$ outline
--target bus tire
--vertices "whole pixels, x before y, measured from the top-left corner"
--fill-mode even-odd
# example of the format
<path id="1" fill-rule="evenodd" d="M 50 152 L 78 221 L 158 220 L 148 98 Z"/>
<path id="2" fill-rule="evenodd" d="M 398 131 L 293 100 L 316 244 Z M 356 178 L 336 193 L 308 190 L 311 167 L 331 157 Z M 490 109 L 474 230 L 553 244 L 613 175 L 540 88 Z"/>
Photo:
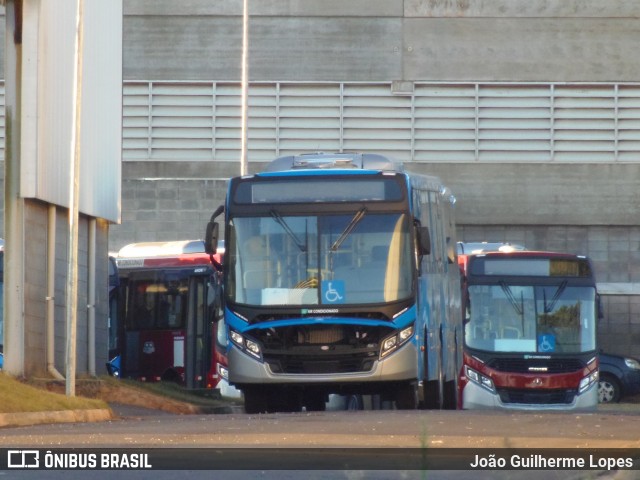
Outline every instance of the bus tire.
<path id="1" fill-rule="evenodd" d="M 440 396 L 439 387 L 439 382 L 436 380 L 433 380 L 424 382 L 424 409 L 439 409 L 440 407 L 439 401 Z"/>
<path id="2" fill-rule="evenodd" d="M 267 411 L 272 413 L 279 412 L 283 412 L 287 413 L 292 412 L 299 412 L 302 408 L 302 402 L 301 391 L 284 387 L 277 386 L 266 387 L 264 396 L 267 400 Z"/>
<path id="3" fill-rule="evenodd" d="M 316 411 L 326 411 L 326 403 L 323 394 L 315 394 L 317 395 L 305 397 L 305 408 L 307 412 Z"/>
<path id="4" fill-rule="evenodd" d="M 266 413 L 268 409 L 266 392 L 259 388 L 251 387 L 249 388 L 245 388 L 242 390 L 244 398 L 244 408 L 246 413 L 251 414 Z"/>
<path id="5" fill-rule="evenodd" d="M 176 371 L 172 369 L 168 369 L 161 375 L 161 380 L 167 382 L 181 383 L 182 379 L 179 373 Z"/>
<path id="6" fill-rule="evenodd" d="M 413 410 L 417 408 L 418 404 L 418 399 L 417 390 L 416 386 L 412 383 L 399 386 L 395 393 L 395 398 L 396 408 L 402 410 Z"/>
<path id="7" fill-rule="evenodd" d="M 347 396 L 346 407 L 345 409 L 350 411 L 363 410 L 364 406 L 363 405 L 363 400 L 361 395 L 356 394 L 352 394 Z"/>
<path id="8" fill-rule="evenodd" d="M 454 410 L 457 408 L 457 385 L 455 380 L 452 380 L 445 382 L 443 392 L 443 409 Z"/>

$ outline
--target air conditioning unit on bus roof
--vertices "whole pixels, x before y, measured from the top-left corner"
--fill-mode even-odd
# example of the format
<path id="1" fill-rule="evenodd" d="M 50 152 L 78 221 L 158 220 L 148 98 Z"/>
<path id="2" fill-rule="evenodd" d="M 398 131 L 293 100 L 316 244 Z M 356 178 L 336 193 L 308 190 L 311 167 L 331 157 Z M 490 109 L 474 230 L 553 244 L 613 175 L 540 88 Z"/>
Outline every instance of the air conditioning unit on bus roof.
<path id="1" fill-rule="evenodd" d="M 370 153 L 312 153 L 279 157 L 272 161 L 265 169 L 266 172 L 273 172 L 290 170 L 309 169 L 357 169 L 400 172 L 404 170 L 402 164 L 383 155 Z"/>
<path id="2" fill-rule="evenodd" d="M 204 253 L 204 244 L 202 240 L 183 240 L 181 241 L 153 242 L 143 242 L 130 244 L 123 247 L 118 253 L 118 257 L 135 257 L 140 258 L 162 256 L 171 256 L 192 253 Z"/>

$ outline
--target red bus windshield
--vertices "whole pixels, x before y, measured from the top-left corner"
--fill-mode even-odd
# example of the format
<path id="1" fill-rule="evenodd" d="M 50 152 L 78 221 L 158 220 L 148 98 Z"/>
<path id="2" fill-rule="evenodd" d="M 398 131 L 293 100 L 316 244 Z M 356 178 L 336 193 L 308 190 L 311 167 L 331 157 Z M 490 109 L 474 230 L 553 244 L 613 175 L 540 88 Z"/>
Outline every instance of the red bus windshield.
<path id="1" fill-rule="evenodd" d="M 595 288 L 583 286 L 573 287 L 566 284 L 537 286 L 533 285 L 515 285 L 502 282 L 498 285 L 473 285 L 469 287 L 468 320 L 465 331 L 465 344 L 471 348 L 488 351 L 503 352 L 514 352 L 551 354 L 556 353 L 581 353 L 595 350 L 596 333 Z"/>
<path id="2" fill-rule="evenodd" d="M 182 329 L 186 323 L 188 292 L 189 282 L 188 278 L 165 280 L 149 278 L 145 279 L 130 279 L 129 285 L 131 308 L 128 308 L 127 329 L 132 330 L 145 329 Z"/>

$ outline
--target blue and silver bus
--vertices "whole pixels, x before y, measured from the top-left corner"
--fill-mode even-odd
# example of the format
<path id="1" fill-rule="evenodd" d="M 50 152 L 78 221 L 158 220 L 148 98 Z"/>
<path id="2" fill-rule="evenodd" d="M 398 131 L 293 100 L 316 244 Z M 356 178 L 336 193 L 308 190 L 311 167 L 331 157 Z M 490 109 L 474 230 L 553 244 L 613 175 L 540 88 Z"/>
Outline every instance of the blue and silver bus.
<path id="1" fill-rule="evenodd" d="M 438 178 L 406 172 L 401 165 L 379 154 L 340 154 L 292 155 L 275 159 L 262 173 L 230 179 L 226 204 L 214 213 L 207 227 L 205 244 L 209 251 L 215 251 L 219 228 L 215 218 L 225 211 L 224 314 L 228 332 L 229 381 L 243 392 L 247 413 L 282 411 L 323 410 L 329 394 L 354 395 L 375 395 L 394 402 L 398 409 L 457 407 L 457 375 L 462 363 L 462 317 L 460 309 L 460 281 L 453 214 L 454 198 Z"/>

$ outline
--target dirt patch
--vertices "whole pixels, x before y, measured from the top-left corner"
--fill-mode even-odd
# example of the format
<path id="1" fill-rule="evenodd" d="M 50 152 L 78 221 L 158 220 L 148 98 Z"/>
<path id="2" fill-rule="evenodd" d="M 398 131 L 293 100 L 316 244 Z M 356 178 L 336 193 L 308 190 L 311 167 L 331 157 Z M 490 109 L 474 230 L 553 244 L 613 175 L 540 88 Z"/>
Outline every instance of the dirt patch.
<path id="1" fill-rule="evenodd" d="M 186 414 L 203 413 L 203 408 L 199 406 L 158 395 L 139 389 L 132 388 L 127 386 L 102 383 L 95 394 L 99 398 L 108 403 L 117 403 L 137 406 L 179 414 Z M 88 396 L 88 393 L 83 396 Z"/>
<path id="2" fill-rule="evenodd" d="M 213 407 L 203 406 L 177 400 L 138 388 L 116 382 L 108 382 L 97 379 L 77 380 L 76 385 L 76 395 L 88 398 L 97 398 L 109 403 L 116 403 L 136 406 L 178 414 L 210 413 Z M 32 382 L 34 385 L 52 392 L 64 394 L 67 385 L 62 381 L 47 380 Z"/>

